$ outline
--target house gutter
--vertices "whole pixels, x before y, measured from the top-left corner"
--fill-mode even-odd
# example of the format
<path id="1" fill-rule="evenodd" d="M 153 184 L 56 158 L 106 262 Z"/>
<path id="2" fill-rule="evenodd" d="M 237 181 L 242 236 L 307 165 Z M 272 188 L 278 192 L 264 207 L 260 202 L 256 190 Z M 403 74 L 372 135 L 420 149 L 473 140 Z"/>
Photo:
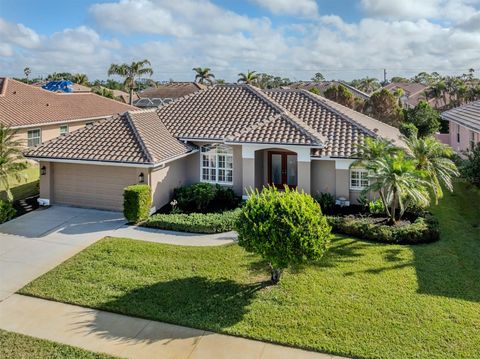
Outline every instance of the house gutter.
<path id="1" fill-rule="evenodd" d="M 151 163 L 143 164 L 138 163 L 124 162 L 105 161 L 87 160 L 63 159 L 54 158 L 40 157 L 31 157 L 27 156 L 25 157 L 36 161 L 55 162 L 63 163 L 80 164 L 100 165 L 109 166 L 126 167 L 149 168 L 153 168 L 155 164 Z"/>

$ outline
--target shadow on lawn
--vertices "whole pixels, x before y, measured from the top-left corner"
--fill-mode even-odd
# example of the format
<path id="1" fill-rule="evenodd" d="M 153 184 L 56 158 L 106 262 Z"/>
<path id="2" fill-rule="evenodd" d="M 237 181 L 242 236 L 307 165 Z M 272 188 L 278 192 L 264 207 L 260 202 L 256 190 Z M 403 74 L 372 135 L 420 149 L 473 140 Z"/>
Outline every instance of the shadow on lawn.
<path id="1" fill-rule="evenodd" d="M 116 313 L 196 328 L 220 331 L 233 325 L 242 320 L 247 307 L 256 296 L 256 292 L 268 284 L 263 282 L 248 284 L 242 284 L 229 280 L 211 280 L 201 277 L 191 277 L 162 282 L 136 289 L 114 300 L 101 304 L 98 309 Z M 135 341 L 139 338 L 126 335 L 122 325 L 106 325 L 103 312 L 93 321 L 75 323 L 81 328 L 86 325 L 90 333 L 95 333 L 106 338 L 127 341 Z"/>

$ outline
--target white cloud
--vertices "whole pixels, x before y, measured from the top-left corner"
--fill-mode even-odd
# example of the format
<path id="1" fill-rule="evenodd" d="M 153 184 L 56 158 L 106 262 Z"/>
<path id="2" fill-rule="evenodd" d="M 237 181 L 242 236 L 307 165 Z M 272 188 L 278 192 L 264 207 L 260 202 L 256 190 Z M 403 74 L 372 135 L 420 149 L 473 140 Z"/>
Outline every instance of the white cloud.
<path id="1" fill-rule="evenodd" d="M 119 1 L 94 5 L 90 10 L 98 25 L 112 32 L 136 33 L 136 44 L 121 43 L 117 40 L 108 38 L 93 28 L 82 26 L 42 36 L 24 26 L 0 19 L 0 35 L 4 40 L 0 46 L 0 67 L 8 75 L 21 76 L 24 66 L 31 66 L 34 75 L 56 71 L 85 72 L 92 78 L 106 78 L 106 71 L 111 63 L 129 62 L 146 58 L 152 62 L 156 79 L 193 80 L 192 66 L 210 66 L 217 77 L 232 81 L 240 71 L 254 70 L 297 79 L 308 79 L 317 71 L 324 72 L 327 77 L 349 79 L 366 75 L 380 77 L 385 67 L 391 75 L 410 76 L 421 71 L 433 71 L 459 73 L 473 67 L 479 71 L 480 45 L 479 16 L 477 8 L 462 19 L 454 20 L 458 15 L 432 20 L 428 16 L 437 16 L 424 4 L 423 17 L 418 19 L 406 12 L 400 20 L 389 17 L 387 12 L 373 16 L 349 24 L 337 15 L 329 15 L 286 25 L 276 26 L 267 18 L 251 18 L 222 8 L 206 0 L 195 1 L 189 0 L 168 1 L 164 0 Z M 426 0 L 427 2 L 438 1 L 460 2 L 467 7 L 475 6 L 479 0 Z M 148 40 L 142 41 L 141 35 L 148 33 Z"/>
<path id="2" fill-rule="evenodd" d="M 281 15 L 298 15 L 308 17 L 315 17 L 318 13 L 318 8 L 317 4 L 315 0 L 252 0 L 250 1 L 268 10 L 274 14 Z"/>

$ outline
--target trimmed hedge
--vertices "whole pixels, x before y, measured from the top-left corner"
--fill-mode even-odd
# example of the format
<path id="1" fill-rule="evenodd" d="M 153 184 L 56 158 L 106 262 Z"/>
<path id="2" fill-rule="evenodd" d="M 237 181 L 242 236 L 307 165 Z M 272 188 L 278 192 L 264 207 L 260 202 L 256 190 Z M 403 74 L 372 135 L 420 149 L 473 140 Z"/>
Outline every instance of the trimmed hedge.
<path id="1" fill-rule="evenodd" d="M 195 183 L 195 184 L 174 189 L 173 199 L 177 201 L 178 209 L 185 213 L 196 213 L 200 212 L 205 213 L 224 211 L 233 209 L 237 207 L 239 200 L 235 195 L 231 188 L 221 186 L 217 184 L 215 185 L 208 183 Z"/>
<path id="2" fill-rule="evenodd" d="M 334 232 L 353 236 L 359 238 L 378 242 L 402 244 L 410 244 L 429 243 L 438 240 L 440 235 L 439 230 L 439 224 L 437 219 L 428 213 L 425 217 L 420 217 L 410 224 L 398 226 L 392 226 L 381 224 L 372 223 L 368 218 L 343 217 L 327 216 L 327 219 Z"/>
<path id="3" fill-rule="evenodd" d="M 129 186 L 124 189 L 124 215 L 127 220 L 131 223 L 137 223 L 143 220 L 147 219 L 150 213 L 151 203 L 151 193 L 150 186 L 146 184 L 138 184 Z"/>
<path id="4" fill-rule="evenodd" d="M 11 219 L 16 215 L 16 211 L 13 207 L 12 203 L 10 201 L 0 200 L 0 223 L 3 223 Z"/>
<path id="5" fill-rule="evenodd" d="M 234 225 L 240 213 L 240 209 L 229 211 L 218 213 L 202 213 L 180 214 L 157 214 L 152 216 L 145 221 L 142 226 L 176 231 L 211 234 L 231 231 L 234 229 Z"/>

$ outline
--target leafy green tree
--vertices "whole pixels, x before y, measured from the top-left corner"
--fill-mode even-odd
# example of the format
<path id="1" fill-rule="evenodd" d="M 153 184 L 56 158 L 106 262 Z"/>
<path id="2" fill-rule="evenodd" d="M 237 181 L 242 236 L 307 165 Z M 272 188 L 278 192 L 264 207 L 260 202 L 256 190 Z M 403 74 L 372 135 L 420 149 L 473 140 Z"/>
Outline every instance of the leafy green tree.
<path id="1" fill-rule="evenodd" d="M 129 102 L 131 106 L 133 103 L 133 92 L 137 87 L 136 81 L 140 77 L 146 75 L 153 75 L 153 69 L 148 66 L 152 66 L 149 60 L 146 59 L 138 62 L 132 62 L 129 66 L 127 63 L 121 64 L 112 64 L 108 71 L 108 76 L 115 75 L 121 76 L 124 80 L 123 86 L 129 91 Z"/>
<path id="2" fill-rule="evenodd" d="M 404 113 L 405 122 L 413 124 L 418 130 L 418 137 L 426 137 L 431 136 L 438 132 L 439 132 L 441 124 L 440 121 L 440 116 L 437 110 L 433 108 L 425 101 L 420 101 L 414 108 L 405 110 Z"/>
<path id="3" fill-rule="evenodd" d="M 114 99 L 113 91 L 109 89 L 102 86 L 96 86 L 92 87 L 92 92 L 101 96 L 106 97 L 112 99 Z"/>
<path id="4" fill-rule="evenodd" d="M 410 80 L 407 78 L 399 76 L 394 76 L 396 77 L 392 77 L 390 81 L 392 83 L 408 83 Z"/>
<path id="5" fill-rule="evenodd" d="M 389 218 L 389 223 L 393 225 L 401 218 L 406 209 L 413 205 L 418 205 L 425 208 L 430 202 L 430 198 L 428 193 L 429 183 L 425 178 L 425 173 L 417 168 L 417 162 L 413 159 L 407 158 L 403 151 L 398 151 L 392 155 L 385 155 L 375 160 L 368 166 L 374 169 L 371 173 L 370 184 L 366 190 L 379 194 L 387 215 Z"/>
<path id="6" fill-rule="evenodd" d="M 64 72 L 58 73 L 54 72 L 54 73 L 47 75 L 46 80 L 49 81 L 56 81 L 65 80 L 74 82 L 73 81 L 73 75 L 69 72 Z"/>
<path id="7" fill-rule="evenodd" d="M 366 77 L 367 78 L 357 79 L 353 80 L 350 84 L 352 86 L 362 91 L 367 93 L 371 93 L 375 91 L 381 87 L 381 86 L 378 80 L 374 78 Z"/>
<path id="8" fill-rule="evenodd" d="M 350 108 L 355 108 L 355 98 L 352 92 L 345 86 L 340 84 L 337 86 L 333 85 L 327 88 L 324 93 L 324 96 L 329 99 Z"/>
<path id="9" fill-rule="evenodd" d="M 195 77 L 195 81 L 201 84 L 206 84 L 204 83 L 212 84 L 215 77 L 213 73 L 211 73 L 211 69 L 207 67 L 203 68 L 201 67 L 200 67 L 193 68 L 193 72 L 194 70 L 196 74 Z"/>
<path id="10" fill-rule="evenodd" d="M 419 138 L 411 137 L 406 140 L 408 148 L 408 155 L 415 160 L 417 170 L 421 170 L 426 174 L 426 178 L 430 185 L 432 196 L 436 203 L 443 197 L 443 188 L 447 188 L 449 191 L 453 191 L 453 186 L 452 179 L 460 175 L 455 164 L 451 159 L 453 155 L 453 151 L 450 146 L 441 143 L 433 137 Z"/>
<path id="11" fill-rule="evenodd" d="M 408 138 L 413 137 L 418 137 L 418 129 L 413 123 L 403 122 L 402 122 L 399 129 L 402 134 L 406 137 Z"/>
<path id="12" fill-rule="evenodd" d="M 311 81 L 316 82 L 320 82 L 325 81 L 325 78 L 323 74 L 319 72 L 317 72 L 311 79 Z"/>
<path id="13" fill-rule="evenodd" d="M 383 89 L 372 94 L 366 104 L 366 112 L 373 117 L 392 126 L 399 127 L 402 113 L 401 109 L 398 103 L 398 99 L 389 91 L 387 89 Z"/>
<path id="14" fill-rule="evenodd" d="M 283 269 L 291 265 L 307 261 L 320 259 L 326 251 L 330 238 L 331 229 L 322 213 L 320 206 L 310 195 L 289 189 L 286 185 L 284 192 L 278 191 L 276 187 L 270 186 L 263 189 L 262 192 L 252 191 L 249 198 L 246 202 L 236 223 L 239 245 L 243 247 L 248 251 L 259 254 L 269 262 L 272 283 L 278 283 Z"/>
<path id="15" fill-rule="evenodd" d="M 316 95 L 321 95 L 321 94 L 320 90 L 316 87 L 313 87 L 308 91 Z"/>
<path id="16" fill-rule="evenodd" d="M 25 67 L 24 69 L 24 73 L 26 78 L 26 82 L 28 85 L 29 81 L 29 77 L 31 73 L 31 69 L 29 67 Z"/>
<path id="17" fill-rule="evenodd" d="M 256 81 L 256 85 L 261 88 L 264 89 L 271 89 L 289 85 L 290 83 L 291 85 L 291 80 L 288 78 L 283 78 L 278 76 L 274 76 L 266 73 L 259 73 Z"/>
<path id="18" fill-rule="evenodd" d="M 88 78 L 86 74 L 85 74 L 78 73 L 73 75 L 72 82 L 73 82 L 77 84 L 87 86 L 89 85 L 88 80 Z"/>
<path id="19" fill-rule="evenodd" d="M 13 201 L 13 197 L 10 186 L 10 182 L 11 176 L 15 176 L 18 182 L 22 179 L 18 172 L 28 167 L 27 166 L 22 153 L 23 146 L 20 140 L 15 139 L 15 131 L 1 124 L 0 125 L 0 181 L 5 189 L 9 201 Z"/>
<path id="20" fill-rule="evenodd" d="M 467 158 L 461 163 L 460 168 L 461 175 L 470 182 L 476 186 L 480 188 L 480 143 L 477 143 L 473 149 L 474 150 L 467 151 L 465 154 Z"/>
<path id="21" fill-rule="evenodd" d="M 251 85 L 256 84 L 257 80 L 258 80 L 259 76 L 256 72 L 257 71 L 251 71 L 249 70 L 245 73 L 240 73 L 238 74 L 239 78 L 237 81 L 239 83 L 249 84 Z"/>

